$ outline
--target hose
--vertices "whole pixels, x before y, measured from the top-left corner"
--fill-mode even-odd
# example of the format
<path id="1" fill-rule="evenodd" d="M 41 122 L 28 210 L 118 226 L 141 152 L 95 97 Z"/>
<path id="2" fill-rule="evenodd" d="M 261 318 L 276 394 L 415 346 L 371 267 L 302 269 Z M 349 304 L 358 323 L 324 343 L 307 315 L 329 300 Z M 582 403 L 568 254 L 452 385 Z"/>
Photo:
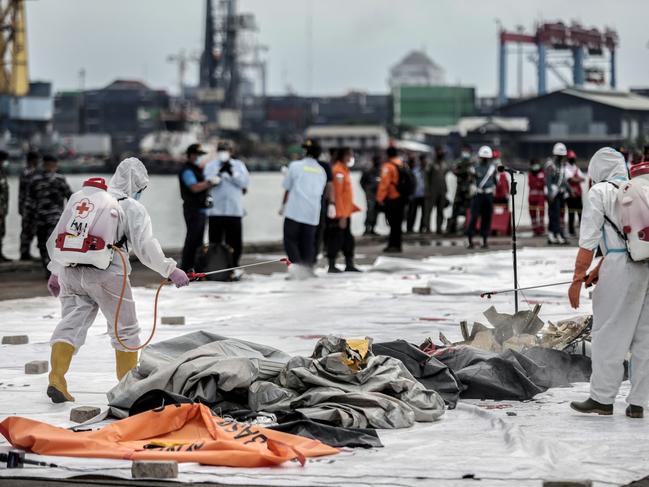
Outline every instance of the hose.
<path id="1" fill-rule="evenodd" d="M 121 260 L 123 271 L 122 287 L 116 309 L 114 321 L 114 335 L 118 343 L 125 349 L 129 351 L 136 352 L 141 350 L 151 342 L 155 334 L 157 326 L 158 305 L 160 293 L 164 286 L 171 284 L 171 281 L 167 279 L 161 281 L 156 291 L 154 302 L 154 313 L 152 330 L 150 335 L 146 341 L 141 345 L 137 347 L 131 347 L 125 344 L 120 337 L 118 323 L 125 292 L 128 285 L 128 273 L 126 259 L 124 252 L 115 245 L 109 246 L 115 251 Z M 205 273 L 191 273 L 187 276 L 192 280 L 200 279 L 208 275 L 218 273 L 277 262 L 281 262 L 289 266 L 292 264 L 288 258 L 283 258 L 262 262 L 213 271 Z"/>
<path id="2" fill-rule="evenodd" d="M 155 334 L 157 326 L 158 303 L 161 290 L 166 285 L 172 283 L 166 279 L 160 282 L 155 295 L 154 306 L 154 312 L 153 325 L 151 333 L 147 340 L 142 345 L 135 347 L 131 347 L 125 344 L 121 339 L 119 335 L 119 329 L 118 325 L 121 308 L 128 283 L 128 276 L 126 259 L 123 251 L 116 246 L 112 246 L 112 248 L 120 258 L 123 269 L 123 275 L 122 286 L 115 314 L 114 325 L 114 335 L 118 343 L 124 348 L 129 351 L 136 352 L 141 350 L 151 342 Z"/>

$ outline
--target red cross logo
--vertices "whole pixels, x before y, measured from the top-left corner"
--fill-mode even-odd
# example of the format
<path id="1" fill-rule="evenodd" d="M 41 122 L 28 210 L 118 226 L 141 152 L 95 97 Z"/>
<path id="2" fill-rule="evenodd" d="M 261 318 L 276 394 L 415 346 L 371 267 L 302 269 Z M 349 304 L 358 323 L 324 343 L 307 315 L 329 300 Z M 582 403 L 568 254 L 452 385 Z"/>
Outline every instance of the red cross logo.
<path id="1" fill-rule="evenodd" d="M 90 212 L 94 209 L 94 205 L 87 199 L 84 199 L 79 202 L 75 208 L 78 217 L 83 218 L 87 217 Z"/>

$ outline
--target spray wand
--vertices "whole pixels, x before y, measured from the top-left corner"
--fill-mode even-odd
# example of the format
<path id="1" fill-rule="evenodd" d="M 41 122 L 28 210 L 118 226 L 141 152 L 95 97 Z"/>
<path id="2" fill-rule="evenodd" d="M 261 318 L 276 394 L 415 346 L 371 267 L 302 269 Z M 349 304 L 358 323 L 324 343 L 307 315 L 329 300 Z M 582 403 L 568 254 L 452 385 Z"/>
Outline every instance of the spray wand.
<path id="1" fill-rule="evenodd" d="M 121 339 L 119 335 L 118 325 L 120 312 L 127 286 L 128 281 L 126 257 L 124 252 L 118 246 L 112 246 L 113 250 L 117 253 L 122 263 L 123 269 L 123 276 L 122 287 L 116 309 L 114 321 L 114 335 L 119 344 L 125 349 L 129 351 L 136 352 L 147 346 L 152 340 L 155 334 L 157 326 L 158 303 L 161 290 L 165 286 L 171 284 L 170 279 L 164 279 L 159 285 L 156 291 L 154 302 L 154 312 L 153 325 L 151 333 L 147 340 L 141 346 L 132 347 L 125 344 Z M 202 273 L 188 273 L 188 277 L 193 281 L 214 274 L 246 268 L 274 263 L 283 263 L 290 267 L 291 261 L 286 257 L 277 259 L 239 266 Z"/>
<path id="2" fill-rule="evenodd" d="M 491 299 L 492 295 L 509 293 L 551 287 L 571 284 L 575 281 L 571 280 L 572 281 L 566 281 L 547 284 L 518 288 L 512 289 L 493 291 L 484 292 L 480 294 L 480 297 L 483 298 Z M 584 282 L 587 282 L 589 278 L 589 275 L 585 275 Z M 591 284 L 585 284 L 587 289 L 595 283 L 589 283 Z"/>

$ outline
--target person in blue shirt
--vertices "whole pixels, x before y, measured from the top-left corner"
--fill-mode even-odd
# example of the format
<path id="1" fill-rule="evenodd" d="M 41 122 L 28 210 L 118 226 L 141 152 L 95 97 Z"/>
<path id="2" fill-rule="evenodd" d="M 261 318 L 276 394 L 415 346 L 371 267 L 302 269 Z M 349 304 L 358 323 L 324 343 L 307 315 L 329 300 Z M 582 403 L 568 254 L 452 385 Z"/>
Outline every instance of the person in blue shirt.
<path id="1" fill-rule="evenodd" d="M 179 172 L 179 180 L 181 196 L 183 201 L 183 212 L 187 230 L 181 261 L 181 269 L 188 271 L 194 268 L 196 254 L 198 249 L 203 243 L 206 219 L 206 210 L 208 206 L 208 190 L 220 182 L 220 178 L 214 177 L 206 180 L 201 165 L 201 157 L 206 154 L 199 144 L 191 144 L 186 151 L 186 161 Z"/>
<path id="2" fill-rule="evenodd" d="M 230 145 L 222 142 L 217 147 L 217 159 L 210 162 L 205 167 L 204 174 L 207 179 L 217 178 L 221 181 L 210 189 L 212 205 L 207 211 L 209 222 L 209 240 L 211 244 L 219 244 L 225 241 L 226 245 L 232 248 L 234 265 L 238 267 L 243 247 L 242 220 L 245 215 L 243 200 L 249 184 L 249 173 L 244 163 L 237 159 L 232 158 Z"/>
<path id="3" fill-rule="evenodd" d="M 320 221 L 322 198 L 323 192 L 327 183 L 327 176 L 324 169 L 318 162 L 318 158 L 321 154 L 321 148 L 315 140 L 307 139 L 303 145 L 306 153 L 303 159 L 292 162 L 289 166 L 283 184 L 285 192 L 280 214 L 284 216 L 284 247 L 290 261 L 306 269 L 309 274 L 313 275 L 313 266 L 315 261 L 316 239 L 316 231 Z"/>
<path id="4" fill-rule="evenodd" d="M 426 158 L 417 159 L 413 156 L 407 161 L 414 177 L 415 183 L 415 187 L 414 192 L 410 199 L 408 206 L 407 225 L 407 233 L 413 233 L 417 217 L 417 212 L 420 208 L 421 214 L 419 228 L 419 232 L 422 233 L 428 228 L 427 223 L 424 219 L 425 213 L 425 183 L 424 174 L 426 162 Z"/>

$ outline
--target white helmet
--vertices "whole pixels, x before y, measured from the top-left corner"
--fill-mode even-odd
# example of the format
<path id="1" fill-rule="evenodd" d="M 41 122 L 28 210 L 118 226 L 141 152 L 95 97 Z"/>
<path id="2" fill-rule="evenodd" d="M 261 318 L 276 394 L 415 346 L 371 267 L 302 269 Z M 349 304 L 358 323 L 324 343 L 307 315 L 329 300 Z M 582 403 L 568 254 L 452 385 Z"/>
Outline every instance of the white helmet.
<path id="1" fill-rule="evenodd" d="M 567 154 L 567 149 L 564 143 L 559 142 L 554 145 L 552 152 L 552 155 L 557 156 L 566 156 Z"/>
<path id="2" fill-rule="evenodd" d="M 483 146 L 479 148 L 478 154 L 479 158 L 485 158 L 489 159 L 493 158 L 493 153 L 492 149 L 488 146 Z"/>

